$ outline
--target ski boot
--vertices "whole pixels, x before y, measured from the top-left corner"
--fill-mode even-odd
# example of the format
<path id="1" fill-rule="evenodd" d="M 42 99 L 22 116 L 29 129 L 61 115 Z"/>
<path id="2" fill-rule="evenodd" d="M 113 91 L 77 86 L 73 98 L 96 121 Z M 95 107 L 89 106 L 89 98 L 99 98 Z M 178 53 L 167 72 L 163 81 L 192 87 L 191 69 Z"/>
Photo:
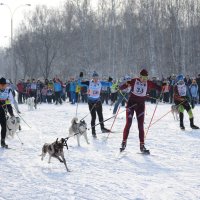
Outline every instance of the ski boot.
<path id="1" fill-rule="evenodd" d="M 101 129 L 102 133 L 107 133 L 112 132 L 110 130 L 104 127 L 102 128 Z"/>
<path id="2" fill-rule="evenodd" d="M 180 128 L 181 130 L 185 130 L 185 128 L 183 124 L 180 124 Z"/>
<path id="3" fill-rule="evenodd" d="M 95 140 L 97 138 L 96 131 L 94 130 L 92 130 L 92 135 Z"/>
<path id="4" fill-rule="evenodd" d="M 145 148 L 144 144 L 140 144 L 140 149 L 141 153 L 146 154 L 150 154 L 150 151 Z"/>
<path id="5" fill-rule="evenodd" d="M 120 147 L 120 152 L 123 152 L 125 150 L 126 146 L 126 141 L 122 141 L 121 148 Z"/>
<path id="6" fill-rule="evenodd" d="M 5 142 L 5 140 L 1 140 L 1 147 L 4 148 L 8 148 L 8 146 Z"/>
<path id="7" fill-rule="evenodd" d="M 191 118 L 190 121 L 190 127 L 193 129 L 199 129 L 199 127 L 195 125 L 194 124 L 194 118 Z"/>

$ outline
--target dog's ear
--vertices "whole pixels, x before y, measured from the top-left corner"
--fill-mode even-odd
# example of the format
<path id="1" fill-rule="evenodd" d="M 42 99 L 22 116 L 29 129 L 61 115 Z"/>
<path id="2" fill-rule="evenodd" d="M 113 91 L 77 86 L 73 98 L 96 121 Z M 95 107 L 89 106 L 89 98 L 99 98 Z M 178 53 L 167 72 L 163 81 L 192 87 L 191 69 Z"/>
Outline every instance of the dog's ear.
<path id="1" fill-rule="evenodd" d="M 61 138 L 61 143 L 64 143 L 65 141 L 65 139 L 63 138 Z"/>

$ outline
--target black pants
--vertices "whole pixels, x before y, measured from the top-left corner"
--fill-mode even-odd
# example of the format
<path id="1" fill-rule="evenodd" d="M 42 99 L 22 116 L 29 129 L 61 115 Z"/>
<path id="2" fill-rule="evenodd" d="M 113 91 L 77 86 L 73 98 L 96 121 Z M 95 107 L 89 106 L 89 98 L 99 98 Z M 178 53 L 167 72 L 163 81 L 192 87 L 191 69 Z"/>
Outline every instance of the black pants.
<path id="1" fill-rule="evenodd" d="M 99 102 L 88 102 L 89 108 L 91 115 L 91 121 L 92 133 L 95 133 L 95 129 L 96 113 L 97 113 L 99 120 L 101 128 L 101 129 L 104 128 L 103 118 L 102 109 L 102 105 L 101 101 L 97 101 Z"/>
<path id="2" fill-rule="evenodd" d="M 57 105 L 59 101 L 60 104 L 62 104 L 61 96 L 61 92 L 55 92 L 55 100 Z"/>
<path id="3" fill-rule="evenodd" d="M 48 103 L 52 103 L 52 96 L 48 95 L 47 96 L 47 101 Z"/>
<path id="4" fill-rule="evenodd" d="M 156 103 L 156 90 L 152 89 L 150 92 L 150 96 L 153 98 L 150 98 L 150 100 L 152 104 L 155 103 Z"/>
<path id="5" fill-rule="evenodd" d="M 198 92 L 199 94 L 199 100 L 198 98 L 199 101 L 199 105 L 200 103 L 200 88 Z"/>
<path id="6" fill-rule="evenodd" d="M 169 100 L 169 92 L 165 92 L 163 95 L 163 102 L 167 102 L 168 104 Z"/>
<path id="7" fill-rule="evenodd" d="M 170 103 L 172 104 L 174 100 L 173 97 L 173 92 L 174 94 L 173 90 L 173 86 L 171 86 L 170 92 L 169 97 L 170 95 L 169 99 L 170 97 Z"/>
<path id="8" fill-rule="evenodd" d="M 101 100 L 102 104 L 103 104 L 105 100 L 106 104 L 108 104 L 109 94 L 104 92 L 102 93 L 101 94 Z"/>
<path id="9" fill-rule="evenodd" d="M 0 109 L 0 118 L 1 132 L 1 141 L 4 140 L 5 140 L 6 134 L 6 118 L 4 110 L 1 108 Z"/>
<path id="10" fill-rule="evenodd" d="M 18 104 L 22 104 L 22 93 L 20 91 L 18 94 Z"/>

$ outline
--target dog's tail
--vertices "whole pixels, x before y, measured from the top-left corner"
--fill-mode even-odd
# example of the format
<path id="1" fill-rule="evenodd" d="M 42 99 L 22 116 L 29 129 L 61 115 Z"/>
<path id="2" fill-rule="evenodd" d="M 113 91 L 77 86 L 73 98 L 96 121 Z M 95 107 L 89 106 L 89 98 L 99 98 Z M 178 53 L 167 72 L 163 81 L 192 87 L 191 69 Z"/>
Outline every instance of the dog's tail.
<path id="1" fill-rule="evenodd" d="M 77 123 L 78 123 L 78 118 L 76 117 L 74 117 L 71 122 L 72 124 Z"/>

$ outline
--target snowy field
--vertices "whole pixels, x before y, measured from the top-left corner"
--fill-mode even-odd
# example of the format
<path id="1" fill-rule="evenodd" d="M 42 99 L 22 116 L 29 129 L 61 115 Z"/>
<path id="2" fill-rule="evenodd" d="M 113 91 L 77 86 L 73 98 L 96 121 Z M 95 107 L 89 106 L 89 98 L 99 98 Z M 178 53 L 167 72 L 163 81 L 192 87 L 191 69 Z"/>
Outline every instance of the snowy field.
<path id="1" fill-rule="evenodd" d="M 33 111 L 28 111 L 27 105 L 20 105 L 22 116 L 29 124 L 31 129 L 22 122 L 22 131 L 18 133 L 24 144 L 22 147 L 16 135 L 13 139 L 7 139 L 8 144 L 12 149 L 5 150 L 0 148 L 0 200 L 65 200 L 157 200 L 161 199 L 166 200 L 187 200 L 200 199 L 200 130 L 192 130 L 189 125 L 189 120 L 186 112 L 184 117 L 186 131 L 179 130 L 179 122 L 174 120 L 171 113 L 150 128 L 147 136 L 146 147 L 150 149 L 152 155 L 146 156 L 139 154 L 139 145 L 137 125 L 136 119 L 133 120 L 126 151 L 127 153 L 122 157 L 117 157 L 122 138 L 122 134 L 125 123 L 125 112 L 119 115 L 113 127 L 113 132 L 105 143 L 106 133 L 102 134 L 99 127 L 96 128 L 98 140 L 94 140 L 91 136 L 91 132 L 87 131 L 90 142 L 88 146 L 83 138 L 81 138 L 81 147 L 77 147 L 77 142 L 75 138 L 70 138 L 68 142 L 69 150 L 65 149 L 65 156 L 68 166 L 72 172 L 68 173 L 63 164 L 52 158 L 51 163 L 48 165 L 48 155 L 42 162 L 40 158 L 41 149 L 45 141 L 49 143 L 54 142 L 56 138 L 67 137 L 72 117 L 74 117 L 76 112 L 76 105 L 72 105 L 67 102 L 62 105 L 48 105 L 46 104 L 38 105 L 38 109 Z M 170 110 L 170 105 L 160 103 L 155 116 L 154 121 L 166 113 Z M 147 103 L 147 111 L 145 115 L 145 128 L 147 128 L 155 106 Z M 87 104 L 79 104 L 78 111 L 79 119 L 88 114 L 88 108 Z M 200 126 L 200 105 L 194 108 L 195 124 Z M 110 106 L 104 105 L 103 110 L 105 119 L 113 115 Z M 105 122 L 105 127 L 110 128 L 114 119 Z M 89 126 L 91 118 L 89 114 L 86 120 Z M 124 110 L 123 106 L 120 110 Z"/>

